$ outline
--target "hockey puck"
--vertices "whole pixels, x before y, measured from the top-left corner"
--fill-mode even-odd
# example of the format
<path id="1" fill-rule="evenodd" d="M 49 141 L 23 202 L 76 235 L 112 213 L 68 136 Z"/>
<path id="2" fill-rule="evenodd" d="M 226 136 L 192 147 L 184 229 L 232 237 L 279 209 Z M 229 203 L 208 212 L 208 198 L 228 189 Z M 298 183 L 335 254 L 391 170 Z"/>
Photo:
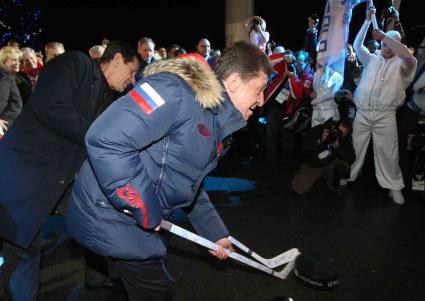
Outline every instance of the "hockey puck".
<path id="1" fill-rule="evenodd" d="M 309 255 L 301 254 L 295 259 L 295 264 L 294 273 L 299 280 L 306 285 L 313 288 L 320 289 L 329 289 L 334 287 L 338 285 L 342 277 L 342 273 L 340 269 L 336 266 L 334 260 L 329 258 L 325 259 Z"/>

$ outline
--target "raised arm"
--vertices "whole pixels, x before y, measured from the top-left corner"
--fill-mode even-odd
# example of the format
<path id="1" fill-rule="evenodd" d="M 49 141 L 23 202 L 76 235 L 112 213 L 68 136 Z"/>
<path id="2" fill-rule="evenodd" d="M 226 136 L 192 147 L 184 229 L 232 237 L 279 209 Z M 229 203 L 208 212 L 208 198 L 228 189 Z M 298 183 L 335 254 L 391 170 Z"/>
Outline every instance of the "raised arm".
<path id="1" fill-rule="evenodd" d="M 372 34 L 375 40 L 381 41 L 387 45 L 394 53 L 405 61 L 405 64 L 408 69 L 412 68 L 416 64 L 416 60 L 412 53 L 408 49 L 406 46 L 393 37 L 390 32 L 395 34 L 393 35 L 401 38 L 401 35 L 399 33 L 392 31 L 385 33 L 379 29 L 374 29 Z"/>
<path id="2" fill-rule="evenodd" d="M 258 16 L 251 16 L 247 18 L 243 21 L 243 22 L 248 32 L 250 31 L 252 24 L 251 25 L 252 20 L 254 20 L 256 18 L 261 18 Z"/>
<path id="3" fill-rule="evenodd" d="M 355 51 L 360 62 L 365 66 L 368 64 L 371 56 L 372 55 L 364 45 L 364 41 L 369 27 L 371 22 L 372 15 L 376 13 L 376 9 L 372 6 L 371 6 L 367 8 L 366 19 L 360 30 L 357 35 L 353 44 L 353 47 Z"/>

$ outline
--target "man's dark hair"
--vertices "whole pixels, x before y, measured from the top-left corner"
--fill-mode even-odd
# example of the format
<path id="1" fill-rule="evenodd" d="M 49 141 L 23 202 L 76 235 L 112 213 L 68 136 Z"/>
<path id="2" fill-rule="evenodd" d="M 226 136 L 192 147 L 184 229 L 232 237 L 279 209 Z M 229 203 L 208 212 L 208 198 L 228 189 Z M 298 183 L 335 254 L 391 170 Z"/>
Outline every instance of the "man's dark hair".
<path id="1" fill-rule="evenodd" d="M 251 43 L 243 41 L 235 43 L 226 49 L 224 51 L 222 55 L 218 59 L 215 65 L 214 70 L 219 80 L 224 80 L 233 73 L 238 73 L 242 80 L 247 81 L 257 76 L 259 72 L 263 71 L 268 77 L 272 72 L 272 68 L 268 58 L 258 47 Z"/>
<path id="2" fill-rule="evenodd" d="M 135 57 L 140 61 L 140 57 L 135 47 L 131 46 L 128 42 L 116 40 L 117 41 L 111 41 L 106 48 L 103 54 L 99 60 L 100 63 L 106 63 L 111 61 L 114 57 L 116 53 L 120 53 L 124 59 L 124 63 L 128 63 L 133 61 Z"/>
<path id="3" fill-rule="evenodd" d="M 176 57 L 183 54 L 187 54 L 187 52 L 184 48 L 180 47 L 177 49 L 176 50 L 174 54 L 175 56 Z"/>

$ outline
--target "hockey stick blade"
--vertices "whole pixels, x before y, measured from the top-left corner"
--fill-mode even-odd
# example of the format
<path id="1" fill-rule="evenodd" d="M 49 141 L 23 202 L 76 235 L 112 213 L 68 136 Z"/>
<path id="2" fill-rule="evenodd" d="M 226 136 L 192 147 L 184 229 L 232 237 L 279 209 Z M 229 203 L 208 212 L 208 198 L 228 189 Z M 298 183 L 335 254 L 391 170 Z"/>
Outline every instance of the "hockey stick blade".
<path id="1" fill-rule="evenodd" d="M 269 268 L 260 263 L 257 262 L 237 253 L 227 250 L 226 251 L 229 257 L 235 260 L 245 264 L 281 279 L 286 279 L 286 278 L 294 267 L 296 258 L 299 254 L 299 252 L 294 252 L 291 259 L 285 267 L 280 271 L 276 271 Z M 211 241 L 185 229 L 171 223 L 163 220 L 161 223 L 161 228 L 181 237 L 212 250 L 218 250 L 220 246 Z"/>
<path id="2" fill-rule="evenodd" d="M 256 253 L 255 252 L 233 237 L 229 236 L 228 238 L 231 242 L 234 245 L 260 262 L 266 266 L 272 269 L 287 263 L 295 256 L 299 254 L 299 250 L 295 248 L 289 250 L 272 258 L 265 258 Z"/>

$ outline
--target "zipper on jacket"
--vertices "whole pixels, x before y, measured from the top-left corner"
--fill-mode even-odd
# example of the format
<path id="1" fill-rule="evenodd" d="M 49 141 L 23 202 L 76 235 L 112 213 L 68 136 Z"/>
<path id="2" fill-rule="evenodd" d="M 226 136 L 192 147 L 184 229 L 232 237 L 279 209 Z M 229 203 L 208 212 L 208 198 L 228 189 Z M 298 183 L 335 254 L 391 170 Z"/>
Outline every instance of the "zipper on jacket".
<path id="1" fill-rule="evenodd" d="M 159 175 L 155 191 L 156 195 L 159 191 L 160 187 L 164 174 L 166 159 L 169 143 L 169 138 L 167 137 L 165 137 L 163 141 L 162 153 L 161 164 L 160 174 Z"/>

